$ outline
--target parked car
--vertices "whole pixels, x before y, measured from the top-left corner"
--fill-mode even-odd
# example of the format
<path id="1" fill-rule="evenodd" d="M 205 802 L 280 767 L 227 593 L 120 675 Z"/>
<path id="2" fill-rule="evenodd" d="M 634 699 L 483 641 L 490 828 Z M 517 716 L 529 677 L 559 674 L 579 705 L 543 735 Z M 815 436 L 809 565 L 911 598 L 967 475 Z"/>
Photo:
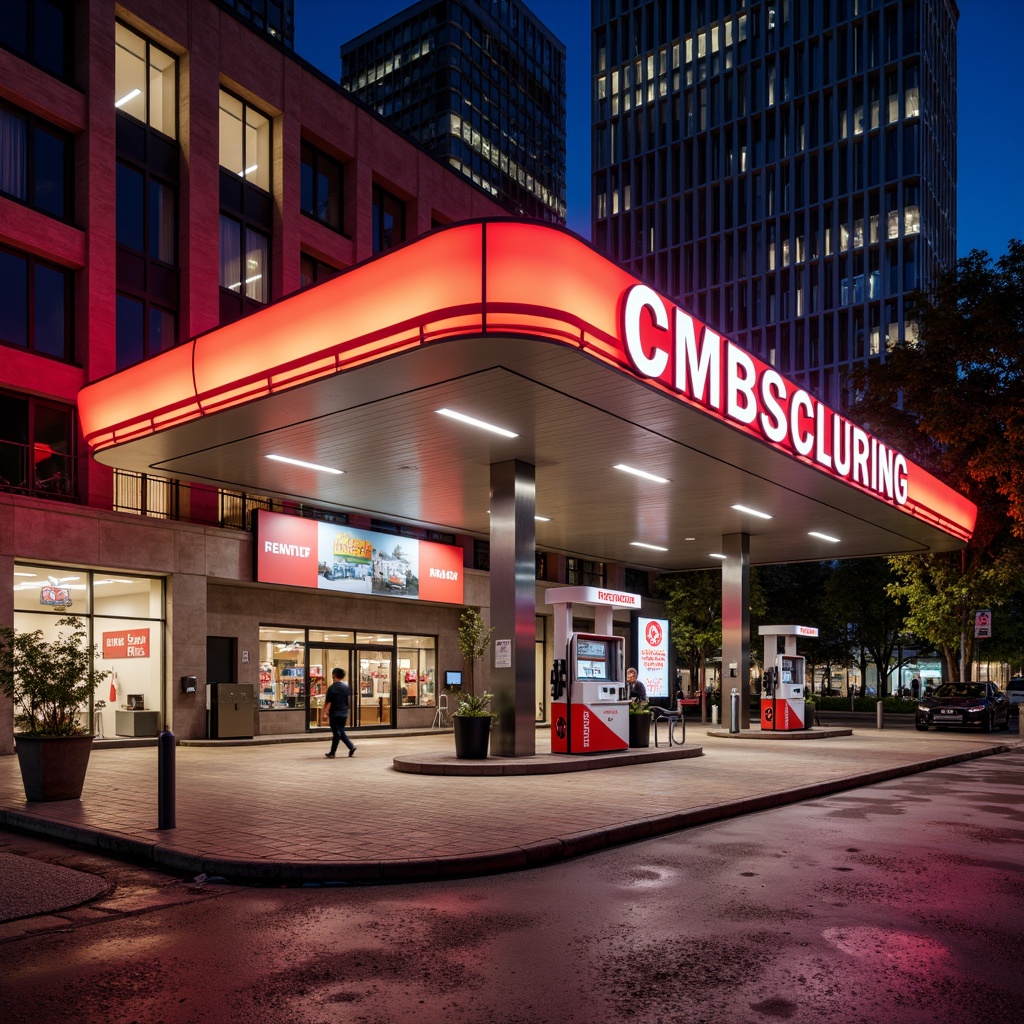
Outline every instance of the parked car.
<path id="1" fill-rule="evenodd" d="M 1011 707 L 1015 714 L 1019 714 L 1020 706 L 1024 704 L 1024 677 L 1015 677 L 1009 680 L 1006 689 L 1006 694 L 1010 701 Z"/>
<path id="2" fill-rule="evenodd" d="M 1011 705 L 1009 698 L 992 683 L 950 682 L 941 685 L 930 695 L 922 699 L 917 707 L 915 723 L 918 730 L 926 732 L 931 725 L 941 728 L 949 726 L 980 725 L 983 732 L 990 732 L 997 727 L 1008 730 Z"/>

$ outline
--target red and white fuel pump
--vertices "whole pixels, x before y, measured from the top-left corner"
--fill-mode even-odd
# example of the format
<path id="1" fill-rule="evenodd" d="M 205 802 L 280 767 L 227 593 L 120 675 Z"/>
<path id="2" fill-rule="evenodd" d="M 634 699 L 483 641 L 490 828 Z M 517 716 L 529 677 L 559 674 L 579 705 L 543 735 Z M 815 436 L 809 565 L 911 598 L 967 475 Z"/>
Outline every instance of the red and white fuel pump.
<path id="1" fill-rule="evenodd" d="M 774 625 L 759 627 L 759 633 L 764 639 L 764 664 L 765 671 L 761 702 L 761 730 L 782 731 L 805 729 L 805 686 L 804 657 L 796 654 L 797 637 L 818 637 L 818 628 L 794 625 Z M 784 652 L 778 652 L 778 639 L 784 637 Z"/>
<path id="2" fill-rule="evenodd" d="M 552 751 L 556 753 L 585 754 L 628 749 L 630 704 L 626 698 L 624 639 L 612 634 L 613 608 L 640 609 L 640 595 L 588 587 L 572 587 L 548 591 L 545 601 L 554 606 L 554 650 L 565 658 L 557 657 L 551 674 L 552 698 Z M 573 604 L 592 605 L 595 610 L 595 633 L 573 633 Z"/>

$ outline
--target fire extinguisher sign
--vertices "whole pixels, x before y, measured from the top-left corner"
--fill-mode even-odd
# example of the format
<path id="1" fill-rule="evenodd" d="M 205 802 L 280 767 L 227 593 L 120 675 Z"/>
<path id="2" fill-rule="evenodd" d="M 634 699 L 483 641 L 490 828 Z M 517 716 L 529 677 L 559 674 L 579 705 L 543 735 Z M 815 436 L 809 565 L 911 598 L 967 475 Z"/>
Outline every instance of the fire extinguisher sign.
<path id="1" fill-rule="evenodd" d="M 974 635 L 976 639 L 991 638 L 992 634 L 991 628 L 992 624 L 990 609 L 976 611 Z"/>

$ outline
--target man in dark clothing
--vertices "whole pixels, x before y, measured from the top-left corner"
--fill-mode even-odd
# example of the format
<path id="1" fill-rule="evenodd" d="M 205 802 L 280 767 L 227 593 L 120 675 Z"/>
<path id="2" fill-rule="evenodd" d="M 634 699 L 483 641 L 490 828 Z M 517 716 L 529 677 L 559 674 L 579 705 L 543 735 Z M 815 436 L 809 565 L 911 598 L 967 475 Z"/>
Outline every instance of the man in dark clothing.
<path id="1" fill-rule="evenodd" d="M 627 695 L 627 699 L 632 700 L 634 699 L 644 701 L 648 699 L 645 685 L 638 678 L 637 670 L 633 667 L 629 667 L 626 671 Z"/>
<path id="2" fill-rule="evenodd" d="M 357 748 L 346 735 L 345 728 L 349 712 L 349 705 L 351 693 L 350 688 L 344 681 L 345 673 L 343 669 L 337 667 L 332 670 L 332 683 L 325 694 L 325 706 L 328 710 L 330 727 L 332 732 L 332 743 L 330 751 L 324 756 L 334 759 L 339 742 L 344 742 L 351 758 Z"/>

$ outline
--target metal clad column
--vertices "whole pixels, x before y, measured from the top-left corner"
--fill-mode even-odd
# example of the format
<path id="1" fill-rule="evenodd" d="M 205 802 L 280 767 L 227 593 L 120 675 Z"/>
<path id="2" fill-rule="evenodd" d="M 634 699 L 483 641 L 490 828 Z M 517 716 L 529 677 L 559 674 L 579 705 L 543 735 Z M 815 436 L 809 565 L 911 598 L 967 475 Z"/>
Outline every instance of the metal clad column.
<path id="1" fill-rule="evenodd" d="M 535 467 L 519 460 L 491 465 L 490 532 L 490 607 L 493 632 L 490 677 L 494 696 L 492 707 L 497 715 L 492 734 L 491 753 L 496 756 L 517 757 L 535 755 L 535 636 L 536 632 L 535 477 Z M 511 664 L 503 667 L 498 664 L 501 650 L 509 650 L 501 641 L 511 641 Z"/>
<path id="2" fill-rule="evenodd" d="M 723 535 L 722 552 L 727 556 L 722 565 L 722 696 L 722 726 L 727 730 L 730 726 L 731 707 L 724 699 L 725 692 L 735 686 L 740 694 L 740 728 L 750 728 L 749 617 L 749 536 L 745 534 Z M 735 663 L 737 676 L 731 677 L 730 668 Z"/>

